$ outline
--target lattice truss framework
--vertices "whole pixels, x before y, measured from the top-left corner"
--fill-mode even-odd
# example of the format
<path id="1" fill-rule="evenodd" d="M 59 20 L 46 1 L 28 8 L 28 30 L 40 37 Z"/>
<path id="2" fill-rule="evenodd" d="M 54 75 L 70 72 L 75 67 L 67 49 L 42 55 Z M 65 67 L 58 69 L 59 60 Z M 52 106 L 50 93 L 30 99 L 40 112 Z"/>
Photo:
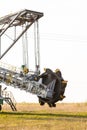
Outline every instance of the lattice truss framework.
<path id="1" fill-rule="evenodd" d="M 40 64 L 39 61 L 39 44 L 38 23 L 38 19 L 42 17 L 43 15 L 43 13 L 33 11 L 29 10 L 23 10 L 18 12 L 17 12 L 13 14 L 7 15 L 4 17 L 0 18 L 0 58 L 1 60 L 14 45 L 25 33 L 26 36 L 26 33 L 30 26 L 34 23 L 35 25 L 34 33 L 35 35 L 35 60 L 36 72 L 30 73 L 28 73 L 28 71 L 26 67 L 29 67 L 27 66 L 28 62 L 28 58 L 27 60 L 25 60 L 28 55 L 27 53 L 25 56 L 25 52 L 28 50 L 24 50 L 24 58 L 23 56 L 25 68 L 24 72 L 17 72 L 15 69 L 14 72 L 11 68 L 9 71 L 9 67 L 6 68 L 2 65 L 0 68 L 0 80 L 1 82 L 7 84 L 5 85 L 9 85 L 20 88 L 22 90 L 26 90 L 24 91 L 30 92 L 44 98 L 52 96 L 53 95 L 49 92 L 49 88 L 52 92 L 55 85 L 55 80 L 52 81 L 48 86 L 48 88 L 43 84 L 36 81 L 35 82 L 35 78 L 37 78 Z M 23 27 L 23 25 L 25 25 L 24 28 L 20 34 L 16 38 L 16 28 L 15 30 L 13 43 L 5 50 L 3 54 L 1 52 L 1 38 L 9 28 L 21 26 Z M 27 49 L 27 41 L 26 44 L 24 42 L 24 49 Z"/>

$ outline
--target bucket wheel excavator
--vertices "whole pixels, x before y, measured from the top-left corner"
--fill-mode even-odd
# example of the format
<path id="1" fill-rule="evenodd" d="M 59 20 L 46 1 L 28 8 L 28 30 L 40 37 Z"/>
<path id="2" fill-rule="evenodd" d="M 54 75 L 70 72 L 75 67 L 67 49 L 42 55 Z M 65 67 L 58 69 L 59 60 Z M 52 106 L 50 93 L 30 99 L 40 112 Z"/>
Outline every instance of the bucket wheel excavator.
<path id="1" fill-rule="evenodd" d="M 0 18 L 0 82 L 11 86 L 15 88 L 18 88 L 27 92 L 37 95 L 40 105 L 44 105 L 46 102 L 49 106 L 50 107 L 56 107 L 56 102 L 59 101 L 63 100 L 65 97 L 64 95 L 65 89 L 67 85 L 67 81 L 63 79 L 61 71 L 58 69 L 55 70 L 55 72 L 48 68 L 46 68 L 44 69 L 44 73 L 41 74 L 40 71 L 40 58 L 39 39 L 39 20 L 43 15 L 43 13 L 25 9 L 26 10 L 22 10 L 15 13 L 10 14 Z M 19 69 L 16 67 L 2 63 L 2 58 L 9 52 L 11 48 L 13 48 L 15 44 L 17 44 L 20 38 L 22 38 L 23 52 L 23 64 L 21 68 L 22 69 Z M 31 71 L 29 65 L 28 46 L 28 42 L 27 35 L 28 31 L 31 26 L 34 26 L 34 44 L 35 62 L 35 70 L 33 71 Z M 5 35 L 5 37 L 7 36 L 10 40 L 12 39 L 12 43 L 8 46 L 4 52 L 2 54 L 2 42 L 4 38 Z M 2 102 L 3 97 L 1 93 L 3 92 L 0 89 L 0 101 Z M 9 31 L 11 35 L 11 32 L 14 30 L 13 35 L 14 33 L 13 40 L 12 37 L 13 36 L 9 36 L 8 33 Z M 21 31 L 17 31 L 18 26 L 19 27 L 22 28 Z M 1 109 L 1 104 L 0 107 Z M 7 35 L 6 33 L 7 31 Z"/>

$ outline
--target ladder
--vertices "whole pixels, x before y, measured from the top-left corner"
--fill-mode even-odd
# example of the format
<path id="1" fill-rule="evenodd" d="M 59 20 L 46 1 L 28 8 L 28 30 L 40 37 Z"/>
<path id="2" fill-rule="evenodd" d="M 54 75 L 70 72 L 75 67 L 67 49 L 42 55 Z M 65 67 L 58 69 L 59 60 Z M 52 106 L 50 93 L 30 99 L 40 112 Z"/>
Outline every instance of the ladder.
<path id="1" fill-rule="evenodd" d="M 12 93 L 13 92 L 8 91 L 4 91 L 3 89 L 2 94 L 3 100 L 8 104 L 9 104 L 11 108 L 13 111 L 17 111 L 16 106 L 16 101 Z"/>

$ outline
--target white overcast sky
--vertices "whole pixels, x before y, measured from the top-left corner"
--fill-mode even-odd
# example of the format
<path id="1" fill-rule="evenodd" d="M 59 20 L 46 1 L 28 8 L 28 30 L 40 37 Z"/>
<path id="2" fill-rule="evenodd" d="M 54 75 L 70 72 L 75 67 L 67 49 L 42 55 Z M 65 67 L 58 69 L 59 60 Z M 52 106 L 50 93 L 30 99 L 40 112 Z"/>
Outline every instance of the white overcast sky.
<path id="1" fill-rule="evenodd" d="M 65 80 L 68 80 L 68 83 L 67 88 L 65 93 L 66 97 L 63 102 L 87 102 L 87 1 L 85 0 L 35 0 L 4 0 L 0 2 L 0 17 L 13 12 L 13 13 L 22 9 L 27 9 L 42 12 L 44 13 L 44 17 L 43 17 L 39 20 L 40 36 L 40 49 L 41 61 L 40 59 L 41 65 L 41 69 L 43 72 L 43 68 L 46 67 L 50 68 L 54 71 L 57 67 L 58 68 L 62 71 L 63 76 Z M 28 93 L 22 91 L 11 89 L 14 93 L 15 97 L 17 101 L 36 101 L 36 96 L 28 94 Z M 8 54 L 9 60 L 10 63 L 11 61 L 13 65 L 16 65 L 18 62 L 14 64 L 13 57 L 13 56 Z M 16 49 L 12 48 L 16 56 L 15 50 L 16 51 L 17 51 L 17 47 Z M 10 64 L 8 63 L 8 59 L 7 58 L 7 63 Z M 20 61 L 19 65 L 22 62 Z M 10 88 L 11 87 L 7 88 L 10 89 Z M 6 63 L 6 58 L 5 61 Z"/>

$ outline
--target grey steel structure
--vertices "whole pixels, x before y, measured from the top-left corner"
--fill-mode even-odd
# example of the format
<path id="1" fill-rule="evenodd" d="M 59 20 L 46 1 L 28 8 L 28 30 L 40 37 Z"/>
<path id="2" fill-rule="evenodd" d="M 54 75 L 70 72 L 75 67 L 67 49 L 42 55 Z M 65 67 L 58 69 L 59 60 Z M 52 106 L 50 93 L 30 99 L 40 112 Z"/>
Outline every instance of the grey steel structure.
<path id="1" fill-rule="evenodd" d="M 27 30 L 29 29 L 32 24 L 34 24 L 34 39 L 35 43 L 34 41 L 35 45 L 34 44 L 35 48 L 35 63 L 36 71 L 39 71 L 40 63 L 39 45 L 39 26 L 38 21 L 43 15 L 44 14 L 39 12 L 28 10 L 24 9 L 26 10 L 22 10 L 12 14 L 10 14 L 0 18 L 0 59 L 2 59 L 6 54 L 22 36 L 23 38 L 23 58 L 24 66 L 25 64 L 28 68 L 29 67 L 28 64 L 28 49 L 27 45 L 28 47 L 27 36 Z M 1 51 L 2 51 L 1 45 L 2 47 L 2 37 L 9 28 L 14 28 L 14 41 L 13 39 L 12 43 L 3 53 L 3 55 Z M 16 32 L 16 28 L 19 26 L 23 28 L 23 29 L 19 34 L 17 37 L 16 34 L 17 33 L 19 32 Z M 10 35 L 9 38 L 11 38 Z"/>
<path id="2" fill-rule="evenodd" d="M 1 66 L 0 69 L 0 82 L 6 84 L 6 85 L 10 85 L 20 89 L 38 95 L 36 96 L 41 96 L 43 98 L 49 97 L 53 95 L 49 93 L 49 88 L 52 88 L 52 90 L 51 90 L 52 92 L 55 84 L 55 80 L 51 82 L 53 83 L 52 84 L 50 83 L 47 89 L 47 86 L 34 80 L 32 80 L 34 76 L 37 80 L 37 76 L 39 75 L 40 71 L 40 62 L 39 45 L 39 28 L 38 21 L 43 15 L 43 13 L 33 11 L 24 9 L 13 14 L 7 15 L 1 18 L 0 19 L 0 61 L 7 53 L 17 42 L 22 36 L 23 40 L 23 63 L 26 68 L 28 68 L 28 48 L 27 35 L 27 31 L 32 24 L 34 24 L 34 38 L 35 62 L 35 72 L 31 73 L 30 71 L 28 74 L 23 72 L 19 72 L 19 73 L 12 70 L 7 69 L 9 68 L 4 68 L 4 66 Z M 14 33 L 14 39 L 11 45 L 2 53 L 2 37 L 9 28 L 13 28 L 13 26 L 15 30 Z M 19 26 L 23 27 L 22 28 L 22 30 L 20 34 L 16 37 L 16 28 Z M 9 38 L 11 38 L 10 36 Z M 4 42 L 3 44 L 5 44 Z M 53 85 L 53 89 L 52 87 Z M 1 94 L 0 96 L 1 98 Z"/>
<path id="3" fill-rule="evenodd" d="M 1 63 L 0 68 L 0 82 L 14 87 L 24 91 L 29 92 L 33 94 L 36 94 L 39 99 L 39 101 L 40 105 L 44 105 L 45 102 L 47 102 L 50 107 L 56 107 L 55 102 L 59 101 L 57 100 L 62 100 L 65 96 L 63 95 L 65 91 L 65 86 L 66 88 L 67 81 L 64 81 L 64 79 L 62 77 L 60 70 L 56 69 L 58 70 L 54 73 L 51 69 L 46 69 L 46 72 L 40 75 L 40 61 L 39 42 L 39 25 L 38 21 L 43 15 L 43 13 L 34 11 L 28 10 L 25 9 L 12 14 L 7 15 L 1 18 L 0 19 L 0 60 L 4 57 L 7 53 L 18 41 L 22 36 L 23 52 L 23 70 L 19 70 L 19 71 L 14 67 L 10 67 L 14 69 L 10 69 L 9 67 L 6 67 L 7 65 L 2 64 L 1 61 L 0 62 Z M 27 35 L 27 31 L 30 27 L 33 23 L 34 25 L 34 42 L 35 60 L 35 71 L 29 71 L 28 58 L 29 58 L 28 53 L 28 46 Z M 12 101 L 11 97 L 4 97 L 0 86 L 0 110 L 1 108 L 1 104 L 3 104 L 3 100 L 4 100 L 11 106 L 12 110 L 16 110 L 16 108 L 13 102 Z M 8 37 L 12 40 L 12 43 L 6 49 L 2 54 L 2 39 L 5 34 Z M 5 33 L 7 30 L 11 29 L 14 28 L 14 39 L 13 39 Z M 18 33 L 16 29 L 18 28 L 16 27 L 20 27 L 22 28 L 21 33 L 20 31 L 18 35 L 17 33 Z M 3 44 L 5 44 L 4 42 Z"/>

